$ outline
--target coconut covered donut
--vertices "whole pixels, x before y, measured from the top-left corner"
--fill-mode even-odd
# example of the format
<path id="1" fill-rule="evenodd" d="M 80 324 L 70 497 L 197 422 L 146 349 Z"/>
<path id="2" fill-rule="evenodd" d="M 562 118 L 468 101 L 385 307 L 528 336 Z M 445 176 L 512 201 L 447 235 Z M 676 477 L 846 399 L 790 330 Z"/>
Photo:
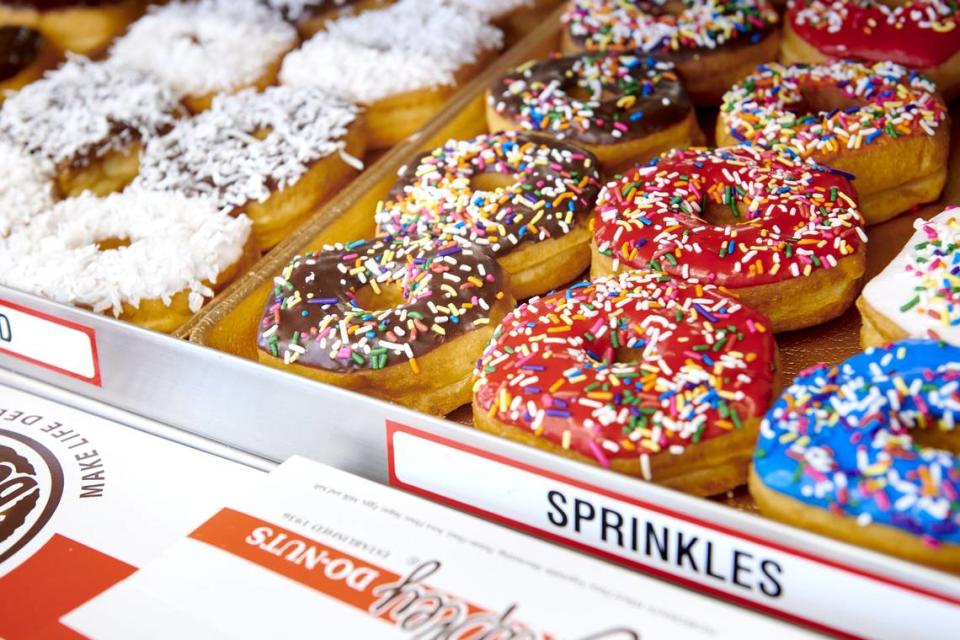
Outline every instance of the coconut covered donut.
<path id="1" fill-rule="evenodd" d="M 0 142 L 0 238 L 5 237 L 13 230 L 26 224 L 35 216 L 52 208 L 56 198 L 56 190 L 51 166 L 7 143 Z"/>
<path id="2" fill-rule="evenodd" d="M 420 156 L 400 169 L 398 179 L 386 200 L 379 205 L 376 217 L 379 233 L 390 236 L 427 234 L 460 236 L 490 249 L 509 275 L 512 289 L 518 299 L 545 292 L 571 281 L 588 267 L 590 256 L 587 218 L 599 189 L 597 162 L 590 153 L 561 142 L 517 132 L 504 132 L 462 141 L 451 140 L 445 145 Z"/>
<path id="3" fill-rule="evenodd" d="M 896 2 L 877 0 L 798 0 L 791 4 L 786 17 L 782 47 L 782 61 L 788 63 L 822 63 L 831 58 L 848 58 L 871 62 L 891 61 L 919 71 L 932 80 L 948 99 L 956 96 L 960 90 L 960 36 L 958 30 L 960 7 L 951 0 L 903 0 Z"/>
<path id="4" fill-rule="evenodd" d="M 93 56 L 99 53 L 142 12 L 142 0 L 14 0 L 0 3 L 0 23 L 26 26 L 38 30 L 60 50 Z"/>
<path id="5" fill-rule="evenodd" d="M 282 59 L 298 42 L 297 30 L 275 12 L 255 0 L 196 0 L 188 2 L 178 0 L 165 5 L 153 7 L 146 15 L 135 22 L 124 36 L 116 41 L 110 49 L 110 57 L 123 64 L 151 73 L 169 84 L 192 112 L 197 113 L 208 108 L 216 94 L 235 92 L 248 87 L 260 89 L 275 83 Z"/>
<path id="6" fill-rule="evenodd" d="M 351 15 L 369 9 L 381 7 L 389 4 L 390 0 L 262 0 L 266 5 L 280 13 L 287 20 L 295 25 L 303 38 L 309 38 L 324 28 L 328 22 L 344 15 Z"/>
<path id="7" fill-rule="evenodd" d="M 219 289 L 249 266 L 257 255 L 250 231 L 250 221 L 245 216 L 231 217 L 219 211 L 213 201 L 188 198 L 181 195 L 130 191 L 101 198 L 87 194 L 61 201 L 50 210 L 35 216 L 0 242 L 0 279 L 5 285 L 68 304 L 89 308 L 154 330 L 171 332 L 183 324 Z"/>
<path id="8" fill-rule="evenodd" d="M 554 58 L 526 63 L 496 79 L 487 92 L 487 122 L 491 131 L 516 130 L 539 132 L 577 145 L 593 153 L 608 172 L 633 162 L 648 160 L 667 149 L 687 147 L 703 138 L 694 110 L 672 64 L 651 56 L 611 53 L 601 53 Z"/>
<path id="9" fill-rule="evenodd" d="M 234 213 L 243 212 L 253 220 L 255 237 L 261 249 L 272 247 L 318 207 L 363 166 L 358 159 L 364 153 L 364 138 L 361 118 L 354 106 L 319 89 L 272 87 L 260 94 L 251 89 L 216 98 L 211 109 L 192 118 L 183 120 L 165 136 L 151 140 L 143 155 L 141 172 L 135 183 L 136 187 L 212 197 L 221 208 Z"/>
<path id="10" fill-rule="evenodd" d="M 715 495 L 744 483 L 760 420 L 778 392 L 775 343 L 765 317 L 709 285 L 686 285 L 654 271 L 634 271 L 575 285 L 566 290 L 531 300 L 510 314 L 497 330 L 476 367 L 473 404 L 475 425 L 480 429 L 568 457 L 699 495 Z"/>
<path id="11" fill-rule="evenodd" d="M 492 21 L 498 26 L 505 30 L 508 35 L 513 38 L 520 37 L 543 22 L 551 10 L 559 4 L 561 0 L 448 0 L 453 4 L 465 7 L 478 12 L 484 19 Z"/>
<path id="12" fill-rule="evenodd" d="M 169 130 L 182 110 L 173 93 L 154 76 L 109 62 L 95 62 L 72 56 L 66 63 L 7 99 L 0 108 L 0 138 L 54 166 L 59 190 L 66 197 L 88 190 L 100 195 L 121 189 L 138 174 L 140 148 L 148 140 Z"/>
<path id="13" fill-rule="evenodd" d="M 452 237 L 440 238 L 423 237 L 388 240 L 356 241 L 296 257 L 275 280 L 275 286 L 267 301 L 257 340 L 261 362 L 330 384 L 359 391 L 429 413 L 443 415 L 470 401 L 471 369 L 497 324 L 515 303 L 498 264 L 486 250 Z"/>
<path id="14" fill-rule="evenodd" d="M 957 458 L 960 412 L 960 348 L 932 341 L 908 340 L 860 353 L 837 366 L 820 366 L 802 373 L 778 400 L 762 423 L 750 478 L 750 492 L 765 515 L 848 542 L 949 571 L 960 572 L 960 463 Z"/>
<path id="15" fill-rule="evenodd" d="M 0 103 L 4 100 L 8 92 L 17 90 L 41 77 L 43 73 L 57 62 L 59 53 L 40 32 L 28 27 L 5 25 L 0 27 Z"/>
<path id="16" fill-rule="evenodd" d="M 340 94 L 364 107 L 370 146 L 376 148 L 391 146 L 422 127 L 438 111 L 459 85 L 478 72 L 502 45 L 502 33 L 474 12 L 439 0 L 400 0 L 389 7 L 335 20 L 285 59 L 280 76 L 282 84 L 316 87 Z"/>
<path id="17" fill-rule="evenodd" d="M 865 237 L 853 187 L 844 177 L 808 163 L 752 148 L 736 147 L 713 150 L 695 149 L 670 151 L 648 166 L 638 168 L 617 181 L 605 185 L 597 200 L 591 274 L 595 277 L 623 269 L 655 269 L 692 284 L 713 284 L 722 286 L 768 317 L 775 332 L 813 326 L 840 315 L 854 302 L 865 267 Z"/>
<path id="18" fill-rule="evenodd" d="M 940 340 L 960 346 L 960 244 L 960 208 L 950 207 L 930 220 L 918 219 L 914 221 L 915 233 L 907 242 L 904 248 L 884 270 L 867 284 L 857 302 L 862 317 L 861 342 L 864 347 L 877 346 L 909 337 Z"/>
<path id="19" fill-rule="evenodd" d="M 766 0 L 574 0 L 564 15 L 563 50 L 568 53 L 593 50 L 659 53 L 676 63 L 678 73 L 695 103 L 716 106 L 725 91 L 758 65 L 776 59 L 779 42 L 778 14 Z"/>
<path id="20" fill-rule="evenodd" d="M 860 198 L 861 208 L 868 224 L 881 222 L 916 205 L 937 199 L 945 183 L 949 145 L 949 118 L 943 101 L 937 96 L 934 84 L 914 72 L 895 64 L 883 62 L 870 65 L 852 62 L 839 61 L 821 65 L 764 65 L 725 94 L 717 125 L 717 143 L 723 145 L 746 143 L 813 160 L 850 174 Z"/>

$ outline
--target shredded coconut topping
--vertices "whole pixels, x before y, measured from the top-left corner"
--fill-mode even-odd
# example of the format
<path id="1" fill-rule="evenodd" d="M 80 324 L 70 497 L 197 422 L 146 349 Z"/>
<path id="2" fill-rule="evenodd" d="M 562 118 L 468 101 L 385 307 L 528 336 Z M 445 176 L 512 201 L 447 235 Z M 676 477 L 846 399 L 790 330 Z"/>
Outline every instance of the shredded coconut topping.
<path id="1" fill-rule="evenodd" d="M 57 164 L 82 161 L 124 149 L 137 140 L 145 140 L 171 127 L 181 107 L 171 91 L 150 74 L 108 62 L 93 62 L 77 56 L 69 58 L 61 67 L 9 97 L 0 110 L 0 135 L 25 151 Z"/>
<path id="2" fill-rule="evenodd" d="M 196 2 L 177 2 L 151 9 L 148 14 L 134 23 L 125 36 L 117 40 L 111 50 L 111 56 L 127 65 L 154 73 L 171 85 L 180 96 L 198 96 L 231 89 L 253 82 L 265 73 L 271 64 L 297 43 L 297 31 L 274 11 L 254 0 L 200 0 Z"/>
<path id="3" fill-rule="evenodd" d="M 451 6 L 440 0 L 401 0 L 390 7 L 338 19 L 285 58 L 280 77 L 284 85 L 315 86 L 342 93 L 350 100 L 367 104 L 402 93 L 456 84 L 456 70 L 477 61 L 481 52 L 499 48 L 503 40 L 502 32 L 489 24 L 477 13 L 467 8 Z"/>
<path id="4" fill-rule="evenodd" d="M 181 121 L 168 135 L 153 140 L 147 145 L 141 161 L 141 172 L 132 187 L 213 197 L 221 209 L 232 210 L 253 201 L 264 202 L 274 192 L 295 184 L 309 169 L 312 163 L 335 153 L 344 153 L 346 131 L 357 115 L 357 107 L 319 89 L 286 87 L 272 87 L 260 94 L 250 89 L 233 95 L 218 95 L 211 109 L 193 118 Z"/>
<path id="5" fill-rule="evenodd" d="M 35 157 L 25 154 L 17 148 L 5 143 L 0 143 L 0 237 L 6 236 L 10 231 L 28 222 L 31 218 L 52 207 L 54 200 L 53 177 L 53 168 Z"/>
<path id="6" fill-rule="evenodd" d="M 251 221 L 244 216 L 232 217 L 219 212 L 212 201 L 171 194 L 127 191 L 100 199 L 88 194 L 62 201 L 0 242 L 0 280 L 3 284 L 49 298 L 58 302 L 89 307 L 98 312 L 110 310 L 119 317 L 124 303 L 137 307 L 142 299 L 160 299 L 167 305 L 175 294 L 188 289 L 190 309 L 196 312 L 213 292 L 203 281 L 216 282 L 219 274 L 239 259 L 251 230 Z M 98 243 L 110 239 L 127 239 L 130 246 L 101 251 Z"/>
<path id="7" fill-rule="evenodd" d="M 281 14 L 286 20 L 296 21 L 314 16 L 321 12 L 339 8 L 353 4 L 354 0 L 264 0 L 265 4 Z"/>

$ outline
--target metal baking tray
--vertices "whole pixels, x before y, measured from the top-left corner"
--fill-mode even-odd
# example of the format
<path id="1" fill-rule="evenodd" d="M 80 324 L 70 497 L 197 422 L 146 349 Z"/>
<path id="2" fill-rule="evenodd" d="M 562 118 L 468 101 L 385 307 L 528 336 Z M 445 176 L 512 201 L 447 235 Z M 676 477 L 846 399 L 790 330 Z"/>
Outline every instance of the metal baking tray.
<path id="1" fill-rule="evenodd" d="M 741 492 L 720 500 L 696 498 L 469 429 L 470 413 L 464 409 L 447 419 L 436 418 L 255 363 L 255 331 L 271 279 L 294 254 L 331 242 L 373 236 L 372 208 L 392 184 L 396 169 L 413 155 L 453 137 L 470 137 L 485 130 L 483 90 L 505 68 L 546 54 L 558 44 L 558 14 L 554 14 L 454 97 L 435 121 L 404 144 L 388 152 L 303 227 L 262 259 L 247 277 L 233 284 L 179 333 L 190 340 L 176 339 L 0 287 L 0 315 L 6 302 L 91 336 L 97 376 L 83 378 L 4 354 L 0 345 L 0 381 L 93 410 L 100 405 L 142 416 L 276 462 L 297 453 L 380 482 L 389 483 L 545 538 L 722 598 L 837 635 L 873 637 L 950 637 L 960 625 L 960 578 L 787 526 L 756 515 L 750 497 Z M 785 378 L 816 362 L 836 362 L 858 351 L 859 316 L 853 308 L 841 318 L 815 328 L 778 336 Z M 912 214 L 869 229 L 868 276 L 877 273 L 910 237 Z M 943 203 L 960 201 L 960 181 L 951 181 L 942 202 L 918 210 L 927 217 L 939 211 Z M 956 175 L 960 153 L 952 154 L 950 175 Z M 705 113 L 705 131 L 710 132 L 713 114 Z M 954 126 L 954 152 L 960 130 Z"/>

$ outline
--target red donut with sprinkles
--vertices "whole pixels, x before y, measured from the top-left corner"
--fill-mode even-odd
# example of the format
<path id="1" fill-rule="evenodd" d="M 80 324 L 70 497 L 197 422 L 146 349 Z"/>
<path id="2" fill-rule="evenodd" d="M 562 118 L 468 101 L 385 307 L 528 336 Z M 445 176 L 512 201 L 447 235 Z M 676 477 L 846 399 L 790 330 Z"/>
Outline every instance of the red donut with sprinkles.
<path id="1" fill-rule="evenodd" d="M 594 278 L 624 269 L 652 269 L 691 284 L 721 285 L 767 316 L 776 332 L 816 325 L 840 315 L 853 303 L 865 270 L 865 235 L 855 193 L 846 177 L 813 164 L 749 147 L 733 147 L 714 150 L 694 149 L 672 151 L 603 187 L 595 207 L 592 272 Z"/>
<path id="2" fill-rule="evenodd" d="M 777 394 L 776 346 L 765 317 L 711 285 L 687 285 L 656 271 L 633 271 L 574 285 L 568 289 L 528 301 L 506 317 L 496 331 L 476 369 L 473 405 L 475 426 L 485 431 L 559 454 L 698 495 L 714 495 L 745 483 L 760 421 Z"/>
<path id="3" fill-rule="evenodd" d="M 787 11 L 780 58 L 786 63 L 821 63 L 830 58 L 845 58 L 871 62 L 891 61 L 921 72 L 935 82 L 947 100 L 960 94 L 960 6 L 953 0 L 907 0 L 899 2 L 885 2 L 881 0 L 793 0 Z"/>

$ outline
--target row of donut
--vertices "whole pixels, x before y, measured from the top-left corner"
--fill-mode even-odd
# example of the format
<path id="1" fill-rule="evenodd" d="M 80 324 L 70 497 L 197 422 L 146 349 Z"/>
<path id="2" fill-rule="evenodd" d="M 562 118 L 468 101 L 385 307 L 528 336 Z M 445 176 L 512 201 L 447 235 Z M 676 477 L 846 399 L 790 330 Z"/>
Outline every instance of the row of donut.
<path id="1" fill-rule="evenodd" d="M 753 252 L 769 237 L 781 257 L 770 301 L 787 312 L 814 314 L 836 307 L 834 273 L 845 277 L 843 261 L 863 258 L 864 239 L 855 193 L 847 179 L 811 163 L 748 147 L 672 150 L 600 188 L 596 160 L 588 151 L 537 135 L 513 131 L 453 142 L 423 155 L 401 169 L 394 187 L 375 213 L 381 237 L 330 246 L 295 257 L 275 278 L 257 331 L 258 358 L 265 364 L 440 416 L 472 402 L 474 425 L 496 435 L 695 494 L 714 495 L 746 483 L 752 466 L 751 489 L 765 513 L 841 538 L 950 570 L 960 570 L 960 515 L 954 504 L 960 484 L 956 457 L 944 451 L 918 448 L 910 432 L 937 445 L 955 437 L 953 411 L 960 411 L 960 349 L 924 339 L 876 349 L 840 366 L 823 367 L 803 373 L 781 397 L 775 332 L 784 328 L 717 281 L 746 275 L 721 256 Z M 948 210 L 930 222 L 917 221 L 917 235 L 883 274 L 867 286 L 898 313 L 890 319 L 901 335 L 955 339 L 954 324 L 960 321 L 960 210 Z M 594 254 L 621 217 L 636 214 L 640 250 L 669 237 L 670 247 L 651 250 L 650 258 L 607 275 L 593 264 L 594 277 L 515 305 L 517 299 L 567 283 L 589 261 L 591 234 Z M 743 223 L 710 222 L 710 208 L 743 198 Z M 857 295 L 859 275 L 842 286 Z M 887 339 L 865 332 L 865 345 Z"/>
<path id="2" fill-rule="evenodd" d="M 716 104 L 724 91 L 758 65 L 778 59 L 785 63 L 822 63 L 832 58 L 849 58 L 868 63 L 892 61 L 922 73 L 935 81 L 948 98 L 960 93 L 960 38 L 957 31 L 960 8 L 950 0 L 909 0 L 891 3 L 880 0 L 789 0 L 783 19 L 769 0 L 688 0 L 670 11 L 655 3 L 612 0 L 571 0 L 564 15 L 563 51 L 609 51 L 657 53 L 674 62 L 692 97 L 697 104 Z"/>
<path id="3" fill-rule="evenodd" d="M 274 245 L 357 172 L 371 136 L 372 103 L 363 111 L 327 85 L 351 69 L 336 56 L 354 46 L 353 56 L 372 55 L 361 64 L 380 65 L 394 83 L 384 95 L 420 86 L 420 94 L 456 81 L 457 60 L 479 60 L 483 46 L 499 45 L 499 31 L 469 9 L 447 2 L 404 2 L 327 22 L 336 51 L 316 51 L 319 36 L 286 58 L 300 57 L 300 68 L 316 65 L 330 71 L 326 84 L 310 80 L 257 91 L 296 40 L 296 32 L 273 11 L 252 0 L 232 2 L 202 0 L 155 7 L 114 44 L 104 62 L 75 57 L 8 97 L 0 109 L 0 236 L 3 283 L 62 302 L 104 311 L 150 328 L 171 332 L 184 322 L 258 252 Z M 153 196 L 157 193 L 212 201 L 190 204 L 161 217 L 171 225 L 157 224 L 156 203 L 178 200 Z M 456 40 L 457 54 L 418 72 L 427 53 L 438 56 Z M 407 119 L 417 108 L 400 103 L 382 110 L 382 115 Z M 362 70 L 348 86 L 377 81 L 374 75 Z M 123 190 L 136 194 L 99 201 L 95 198 Z M 143 205 L 118 217 L 119 203 Z M 417 92 L 402 94 L 416 100 Z"/>

